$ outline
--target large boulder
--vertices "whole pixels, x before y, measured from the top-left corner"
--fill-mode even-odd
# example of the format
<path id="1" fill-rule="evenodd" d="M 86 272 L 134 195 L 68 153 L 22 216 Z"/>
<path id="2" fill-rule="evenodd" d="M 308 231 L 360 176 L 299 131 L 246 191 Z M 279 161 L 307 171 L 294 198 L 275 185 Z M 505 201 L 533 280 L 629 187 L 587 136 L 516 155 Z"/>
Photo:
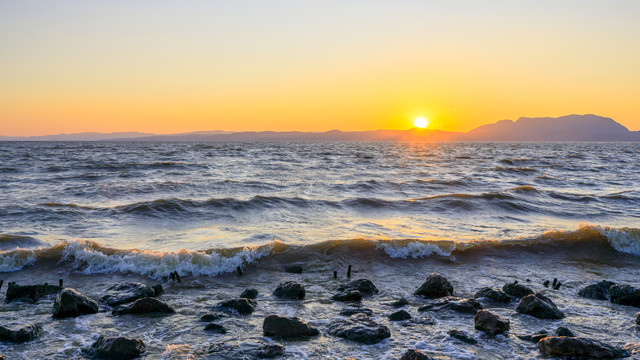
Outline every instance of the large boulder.
<path id="1" fill-rule="evenodd" d="M 404 353 L 400 359 L 401 360 L 430 360 L 430 358 L 424 353 L 418 350 L 413 349 L 409 349 Z"/>
<path id="2" fill-rule="evenodd" d="M 279 284 L 278 287 L 274 290 L 273 295 L 278 297 L 296 300 L 303 300 L 305 297 L 305 290 L 304 286 L 298 283 L 291 281 L 290 281 Z"/>
<path id="3" fill-rule="evenodd" d="M 447 333 L 448 335 L 465 343 L 472 344 L 476 344 L 477 340 L 465 332 L 460 330 L 454 329 L 452 329 Z"/>
<path id="4" fill-rule="evenodd" d="M 53 306 L 53 317 L 57 318 L 74 317 L 87 314 L 94 314 L 98 312 L 99 308 L 99 304 L 95 301 L 78 292 L 77 290 L 70 288 L 64 288 L 58 295 Z"/>
<path id="5" fill-rule="evenodd" d="M 359 291 L 363 295 L 370 295 L 377 294 L 379 291 L 374 284 L 370 280 L 366 279 L 359 279 L 350 282 L 346 284 L 341 285 L 336 289 L 340 292 L 345 292 L 354 290 Z"/>
<path id="6" fill-rule="evenodd" d="M 0 326 L 0 340 L 15 343 L 23 343 L 34 339 L 42 335 L 44 332 L 41 326 L 36 324 L 32 324 L 16 329 L 9 328 L 4 326 Z"/>
<path id="7" fill-rule="evenodd" d="M 479 310 L 476 314 L 474 318 L 474 326 L 476 330 L 480 330 L 492 335 L 500 334 L 510 330 L 510 323 L 507 319 L 506 321 L 502 319 L 496 315 L 488 311 L 484 310 Z"/>
<path id="8" fill-rule="evenodd" d="M 241 293 L 240 298 L 255 299 L 256 299 L 259 293 L 258 290 L 251 288 L 252 289 L 247 289 Z"/>
<path id="9" fill-rule="evenodd" d="M 328 333 L 331 335 L 362 343 L 367 344 L 375 344 L 391 336 L 388 327 L 379 324 L 371 319 L 367 315 L 361 314 L 357 314 L 345 319 L 338 320 L 331 322 L 328 326 Z"/>
<path id="10" fill-rule="evenodd" d="M 521 299 L 516 309 L 517 312 L 535 317 L 541 319 L 560 319 L 565 317 L 564 313 L 558 309 L 556 305 L 552 301 L 552 300 L 539 293 L 528 295 Z"/>
<path id="11" fill-rule="evenodd" d="M 256 302 L 253 300 L 245 298 L 234 298 L 224 301 L 223 301 L 214 306 L 214 310 L 222 311 L 227 312 L 237 312 L 238 314 L 245 315 L 250 314 L 253 312 L 256 305 Z"/>
<path id="12" fill-rule="evenodd" d="M 135 339 L 130 339 L 123 337 L 106 337 L 102 336 L 93 344 L 87 348 L 83 349 L 83 352 L 90 357 L 95 359 L 124 360 L 139 358 L 145 350 L 145 345 L 141 340 Z"/>
<path id="13" fill-rule="evenodd" d="M 151 286 L 139 283 L 130 282 L 112 286 L 106 290 L 100 301 L 112 307 L 126 303 L 132 302 L 138 299 L 146 297 L 152 297 L 156 296 L 156 290 Z"/>
<path id="14" fill-rule="evenodd" d="M 448 300 L 437 301 L 437 302 L 425 305 L 418 308 L 418 312 L 431 311 L 450 310 L 462 313 L 471 314 L 476 314 L 478 311 L 483 309 L 482 305 L 478 301 L 474 299 L 451 300 L 447 299 Z"/>
<path id="15" fill-rule="evenodd" d="M 502 290 L 505 293 L 519 299 L 534 293 L 533 290 L 526 286 L 520 284 L 516 281 L 512 282 L 514 283 L 509 283 L 504 285 Z"/>
<path id="16" fill-rule="evenodd" d="M 155 298 L 151 297 L 146 297 L 144 298 L 138 299 L 131 303 L 119 305 L 112 311 L 112 315 L 135 314 L 160 313 L 168 314 L 175 313 L 175 310 L 168 305 L 164 302 Z"/>
<path id="17" fill-rule="evenodd" d="M 265 318 L 263 324 L 263 332 L 265 336 L 284 337 L 305 337 L 318 335 L 319 333 L 318 329 L 309 325 L 309 324 L 297 317 L 284 317 L 276 315 L 270 315 Z"/>
<path id="18" fill-rule="evenodd" d="M 46 296 L 59 293 L 63 287 L 45 284 L 33 285 L 27 285 L 21 286 L 13 282 L 8 285 L 6 293 L 6 302 L 10 302 L 18 300 L 20 301 L 35 302 Z"/>
<path id="19" fill-rule="evenodd" d="M 636 307 L 640 307 L 640 289 L 627 285 L 612 285 L 609 289 L 609 293 L 611 302 L 622 305 L 628 305 Z"/>
<path id="20" fill-rule="evenodd" d="M 436 273 L 433 273 L 428 276 L 426 280 L 414 293 L 416 295 L 420 295 L 426 298 L 431 299 L 444 297 L 453 295 L 453 287 L 447 279 L 441 275 Z"/>
<path id="21" fill-rule="evenodd" d="M 538 342 L 538 349 L 543 356 L 547 356 L 567 358 L 611 359 L 628 357 L 632 355 L 626 350 L 622 348 L 613 346 L 591 339 L 575 337 L 546 337 Z"/>
<path id="22" fill-rule="evenodd" d="M 514 299 L 512 296 L 500 290 L 498 290 L 488 287 L 486 287 L 479 290 L 474 296 L 476 298 L 484 298 L 489 300 L 493 302 L 502 303 L 511 303 Z"/>
<path id="23" fill-rule="evenodd" d="M 582 297 L 590 299 L 605 300 L 609 300 L 609 288 L 613 285 L 615 285 L 615 283 L 608 281 L 604 280 L 595 284 L 589 285 L 579 290 L 578 295 Z"/>

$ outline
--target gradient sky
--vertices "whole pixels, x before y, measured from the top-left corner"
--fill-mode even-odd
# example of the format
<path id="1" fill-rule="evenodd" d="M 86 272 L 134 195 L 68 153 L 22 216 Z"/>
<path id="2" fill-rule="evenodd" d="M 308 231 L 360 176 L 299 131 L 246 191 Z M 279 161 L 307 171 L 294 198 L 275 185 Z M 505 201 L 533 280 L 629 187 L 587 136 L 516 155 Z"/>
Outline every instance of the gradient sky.
<path id="1" fill-rule="evenodd" d="M 407 129 L 416 115 L 430 118 L 430 127 L 463 132 L 485 123 L 525 116 L 555 116 L 590 113 L 611 117 L 632 130 L 640 130 L 640 1 L 543 1 L 377 1 L 373 0 L 273 1 L 42 1 L 0 0 L 0 135 L 35 135 L 90 131 L 138 131 L 166 133 L 206 130 L 328 130 Z"/>

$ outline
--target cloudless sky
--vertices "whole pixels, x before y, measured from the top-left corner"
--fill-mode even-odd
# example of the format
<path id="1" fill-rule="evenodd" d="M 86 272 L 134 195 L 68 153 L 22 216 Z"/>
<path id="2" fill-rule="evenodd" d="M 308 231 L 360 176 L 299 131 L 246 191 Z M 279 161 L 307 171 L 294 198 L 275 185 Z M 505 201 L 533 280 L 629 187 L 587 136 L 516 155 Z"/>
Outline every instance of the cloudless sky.
<path id="1" fill-rule="evenodd" d="M 551 116 L 592 113 L 612 118 L 633 130 L 640 130 L 640 0 L 576 1 L 426 1 L 273 0 L 269 1 L 54 1 L 0 0 L 0 135 L 33 135 L 90 131 L 138 131 L 166 133 L 206 130 L 330 130 L 407 129 L 417 115 L 429 118 L 429 127 L 462 132 L 486 123 L 523 116 Z"/>

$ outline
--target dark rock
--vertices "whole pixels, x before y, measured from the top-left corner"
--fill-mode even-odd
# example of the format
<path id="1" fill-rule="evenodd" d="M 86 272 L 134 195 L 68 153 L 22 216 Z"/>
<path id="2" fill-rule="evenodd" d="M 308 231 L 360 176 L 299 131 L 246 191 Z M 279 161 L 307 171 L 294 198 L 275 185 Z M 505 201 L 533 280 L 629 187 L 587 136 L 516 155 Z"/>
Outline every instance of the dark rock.
<path id="1" fill-rule="evenodd" d="M 296 300 L 303 300 L 305 297 L 305 291 L 304 286 L 295 282 L 290 281 L 279 284 L 273 293 L 276 297 L 286 298 Z"/>
<path id="2" fill-rule="evenodd" d="M 636 324 L 640 325 L 640 313 L 639 311 L 636 315 Z"/>
<path id="3" fill-rule="evenodd" d="M 214 321 L 225 317 L 227 316 L 223 313 L 219 312 L 213 312 L 215 313 L 206 314 L 200 317 L 200 321 L 205 322 L 209 322 Z"/>
<path id="4" fill-rule="evenodd" d="M 285 267 L 284 271 L 287 273 L 300 274 L 304 273 L 303 272 L 303 270 L 302 266 L 288 266 L 290 267 Z"/>
<path id="5" fill-rule="evenodd" d="M 94 314 L 98 312 L 99 308 L 99 304 L 95 301 L 90 299 L 76 290 L 71 288 L 64 288 L 58 295 L 53 306 L 53 317 L 57 318 L 74 317 L 87 314 Z"/>
<path id="6" fill-rule="evenodd" d="M 476 298 L 485 298 L 491 301 L 501 303 L 511 303 L 514 299 L 513 297 L 502 291 L 487 287 L 486 287 L 479 290 L 474 296 Z"/>
<path id="7" fill-rule="evenodd" d="M 155 298 L 151 297 L 146 297 L 134 301 L 134 302 L 117 306 L 112 312 L 113 315 L 136 314 L 159 313 L 170 314 L 176 311 L 164 302 Z"/>
<path id="8" fill-rule="evenodd" d="M 349 316 L 357 314 L 364 314 L 370 316 L 372 315 L 372 310 L 361 306 L 362 305 L 356 304 L 350 304 L 350 305 L 342 309 L 341 308 L 340 315 L 347 316 Z"/>
<path id="9" fill-rule="evenodd" d="M 474 338 L 465 332 L 455 329 L 453 329 L 448 332 L 448 335 L 459 340 L 469 344 L 475 344 L 478 342 Z"/>
<path id="10" fill-rule="evenodd" d="M 436 273 L 433 273 L 428 276 L 426 280 L 414 293 L 416 295 L 420 295 L 426 298 L 431 299 L 444 297 L 453 295 L 453 287 L 447 279 L 441 275 Z"/>
<path id="11" fill-rule="evenodd" d="M 444 300 L 429 304 L 418 308 L 418 312 L 431 311 L 450 310 L 462 313 L 470 314 L 474 314 L 478 311 L 483 309 L 482 305 L 478 301 L 474 299 L 464 299 L 456 301 L 448 300 Z"/>
<path id="12" fill-rule="evenodd" d="M 210 332 L 220 334 L 226 334 L 227 332 L 226 328 L 224 328 L 224 326 L 218 324 L 212 323 L 208 323 L 204 328 L 204 330 Z"/>
<path id="13" fill-rule="evenodd" d="M 297 317 L 283 317 L 276 315 L 270 315 L 265 318 L 263 324 L 263 332 L 265 336 L 284 337 L 300 337 L 315 336 L 319 334 L 318 329 L 309 325 L 309 324 Z"/>
<path id="14" fill-rule="evenodd" d="M 251 314 L 254 310 L 255 305 L 256 307 L 256 302 L 253 300 L 245 298 L 235 298 L 223 301 L 214 306 L 214 310 L 230 312 L 236 312 L 243 315 Z"/>
<path id="15" fill-rule="evenodd" d="M 389 337 L 390 337 L 390 330 L 385 326 L 381 325 L 370 319 L 367 315 L 361 314 L 357 314 L 345 319 L 333 321 L 328 326 L 328 333 L 331 335 L 362 343 L 367 344 L 375 344 Z"/>
<path id="16" fill-rule="evenodd" d="M 274 358 L 283 355 L 285 350 L 285 347 L 277 343 L 268 343 L 263 340 L 247 340 L 249 341 L 237 342 L 229 342 L 214 344 L 209 347 L 208 352 L 215 355 L 210 359 L 223 360 L 238 360 L 268 358 Z"/>
<path id="17" fill-rule="evenodd" d="M 640 307 L 640 289 L 627 285 L 612 285 L 609 289 L 609 293 L 611 302 L 622 305 L 628 305 L 636 307 Z"/>
<path id="18" fill-rule="evenodd" d="M 163 289 L 162 285 L 158 284 L 151 287 L 154 291 L 154 297 L 156 297 L 164 293 L 164 289 Z"/>
<path id="19" fill-rule="evenodd" d="M 555 332 L 555 335 L 558 336 L 572 337 L 576 337 L 574 333 L 569 329 L 565 327 L 558 327 Z"/>
<path id="20" fill-rule="evenodd" d="M 573 337 L 546 337 L 538 342 L 538 349 L 543 356 L 548 356 L 570 358 L 580 358 L 609 359 L 622 358 L 631 356 L 630 352 L 622 348 L 613 346 L 592 339 Z"/>
<path id="21" fill-rule="evenodd" d="M 42 327 L 36 324 L 32 324 L 23 327 L 16 330 L 4 326 L 0 326 L 0 340 L 5 341 L 16 343 L 23 343 L 34 339 L 40 336 L 44 333 Z"/>
<path id="22" fill-rule="evenodd" d="M 35 285 L 29 285 L 21 286 L 14 283 L 9 283 L 6 293 L 6 302 L 11 302 L 17 300 L 32 302 L 36 302 L 40 299 L 46 296 L 55 294 L 59 293 L 62 289 L 62 287 L 45 284 Z"/>
<path id="23" fill-rule="evenodd" d="M 516 280 L 515 282 L 507 284 L 503 286 L 503 292 L 519 299 L 534 293 L 533 290 L 526 286 L 519 284 Z"/>
<path id="24" fill-rule="evenodd" d="M 258 350 L 256 354 L 258 358 L 274 358 L 283 355 L 285 348 L 283 345 L 276 343 L 268 343 L 263 346 Z"/>
<path id="25" fill-rule="evenodd" d="M 494 314 L 485 310 L 481 310 L 476 313 L 474 320 L 474 326 L 476 330 L 480 330 L 492 335 L 500 334 L 505 332 L 510 329 L 510 325 L 509 321 L 502 320 L 501 318 Z"/>
<path id="26" fill-rule="evenodd" d="M 338 301 L 346 302 L 351 301 L 361 301 L 362 297 L 361 293 L 357 290 L 348 290 L 350 291 L 345 291 L 334 295 L 332 298 L 333 300 Z"/>
<path id="27" fill-rule="evenodd" d="M 430 358 L 424 353 L 418 350 L 413 349 L 409 349 L 404 353 L 400 359 L 401 360 L 430 360 Z"/>
<path id="28" fill-rule="evenodd" d="M 405 298 L 401 298 L 399 299 L 394 301 L 389 304 L 391 306 L 395 308 L 399 308 L 404 306 L 408 304 L 408 302 Z"/>
<path id="29" fill-rule="evenodd" d="M 340 286 L 336 289 L 340 292 L 347 292 L 355 290 L 360 292 L 363 295 L 373 295 L 378 293 L 379 291 L 371 281 L 367 279 L 360 279 L 349 282 Z"/>
<path id="30" fill-rule="evenodd" d="M 146 297 L 151 297 L 155 296 L 156 292 L 153 287 L 144 284 L 131 282 L 129 283 L 125 283 L 112 286 L 106 290 L 100 301 L 112 307 L 126 303 L 132 302 L 138 299 Z"/>
<path id="31" fill-rule="evenodd" d="M 256 299 L 258 295 L 258 290 L 252 288 L 250 289 L 245 289 L 247 290 L 243 291 L 239 298 Z"/>
<path id="32" fill-rule="evenodd" d="M 578 295 L 582 297 L 590 299 L 605 300 L 609 300 L 609 288 L 613 285 L 615 285 L 615 283 L 608 281 L 604 280 L 595 284 L 589 285 L 579 290 Z"/>
<path id="33" fill-rule="evenodd" d="M 140 357 L 145 350 L 145 345 L 141 340 L 135 339 L 130 339 L 123 337 L 107 337 L 101 336 L 91 347 L 83 349 L 83 352 L 91 358 L 100 359 L 125 360 L 132 359 Z"/>
<path id="34" fill-rule="evenodd" d="M 410 314 L 406 311 L 404 310 L 400 310 L 398 311 L 393 313 L 389 315 L 389 320 L 392 321 L 400 321 L 407 320 L 412 318 Z"/>
<path id="35" fill-rule="evenodd" d="M 539 293 L 528 295 L 521 299 L 516 309 L 517 312 L 535 317 L 541 319 L 560 319 L 565 317 L 564 313 L 558 309 L 556 305 L 552 301 L 552 300 Z"/>
<path id="36" fill-rule="evenodd" d="M 526 335 L 517 335 L 518 338 L 522 340 L 531 342 L 536 343 L 537 343 L 542 339 L 548 336 L 548 333 L 544 330 L 542 330 L 534 334 Z"/>

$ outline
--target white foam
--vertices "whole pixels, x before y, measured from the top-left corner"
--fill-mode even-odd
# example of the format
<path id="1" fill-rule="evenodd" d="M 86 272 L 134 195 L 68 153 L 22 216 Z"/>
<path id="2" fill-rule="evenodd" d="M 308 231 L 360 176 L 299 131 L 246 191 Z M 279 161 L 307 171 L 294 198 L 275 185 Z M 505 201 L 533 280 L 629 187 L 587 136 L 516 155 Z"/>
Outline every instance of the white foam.
<path id="1" fill-rule="evenodd" d="M 36 250 L 26 249 L 18 249 L 13 251 L 7 252 L 0 252 L 0 272 L 12 272 L 20 270 L 24 267 L 33 264 L 36 260 Z"/>
<path id="2" fill-rule="evenodd" d="M 419 258 L 428 257 L 434 254 L 444 256 L 450 256 L 454 248 L 447 250 L 443 249 L 436 244 L 432 243 L 416 242 L 403 243 L 383 242 L 376 245 L 376 250 L 381 249 L 385 251 L 391 258 L 400 258 L 404 259 L 411 257 L 415 259 Z"/>
<path id="3" fill-rule="evenodd" d="M 611 246 L 617 251 L 634 255 L 640 256 L 640 229 L 628 228 L 615 228 L 601 227 L 600 231 L 608 240 Z"/>

